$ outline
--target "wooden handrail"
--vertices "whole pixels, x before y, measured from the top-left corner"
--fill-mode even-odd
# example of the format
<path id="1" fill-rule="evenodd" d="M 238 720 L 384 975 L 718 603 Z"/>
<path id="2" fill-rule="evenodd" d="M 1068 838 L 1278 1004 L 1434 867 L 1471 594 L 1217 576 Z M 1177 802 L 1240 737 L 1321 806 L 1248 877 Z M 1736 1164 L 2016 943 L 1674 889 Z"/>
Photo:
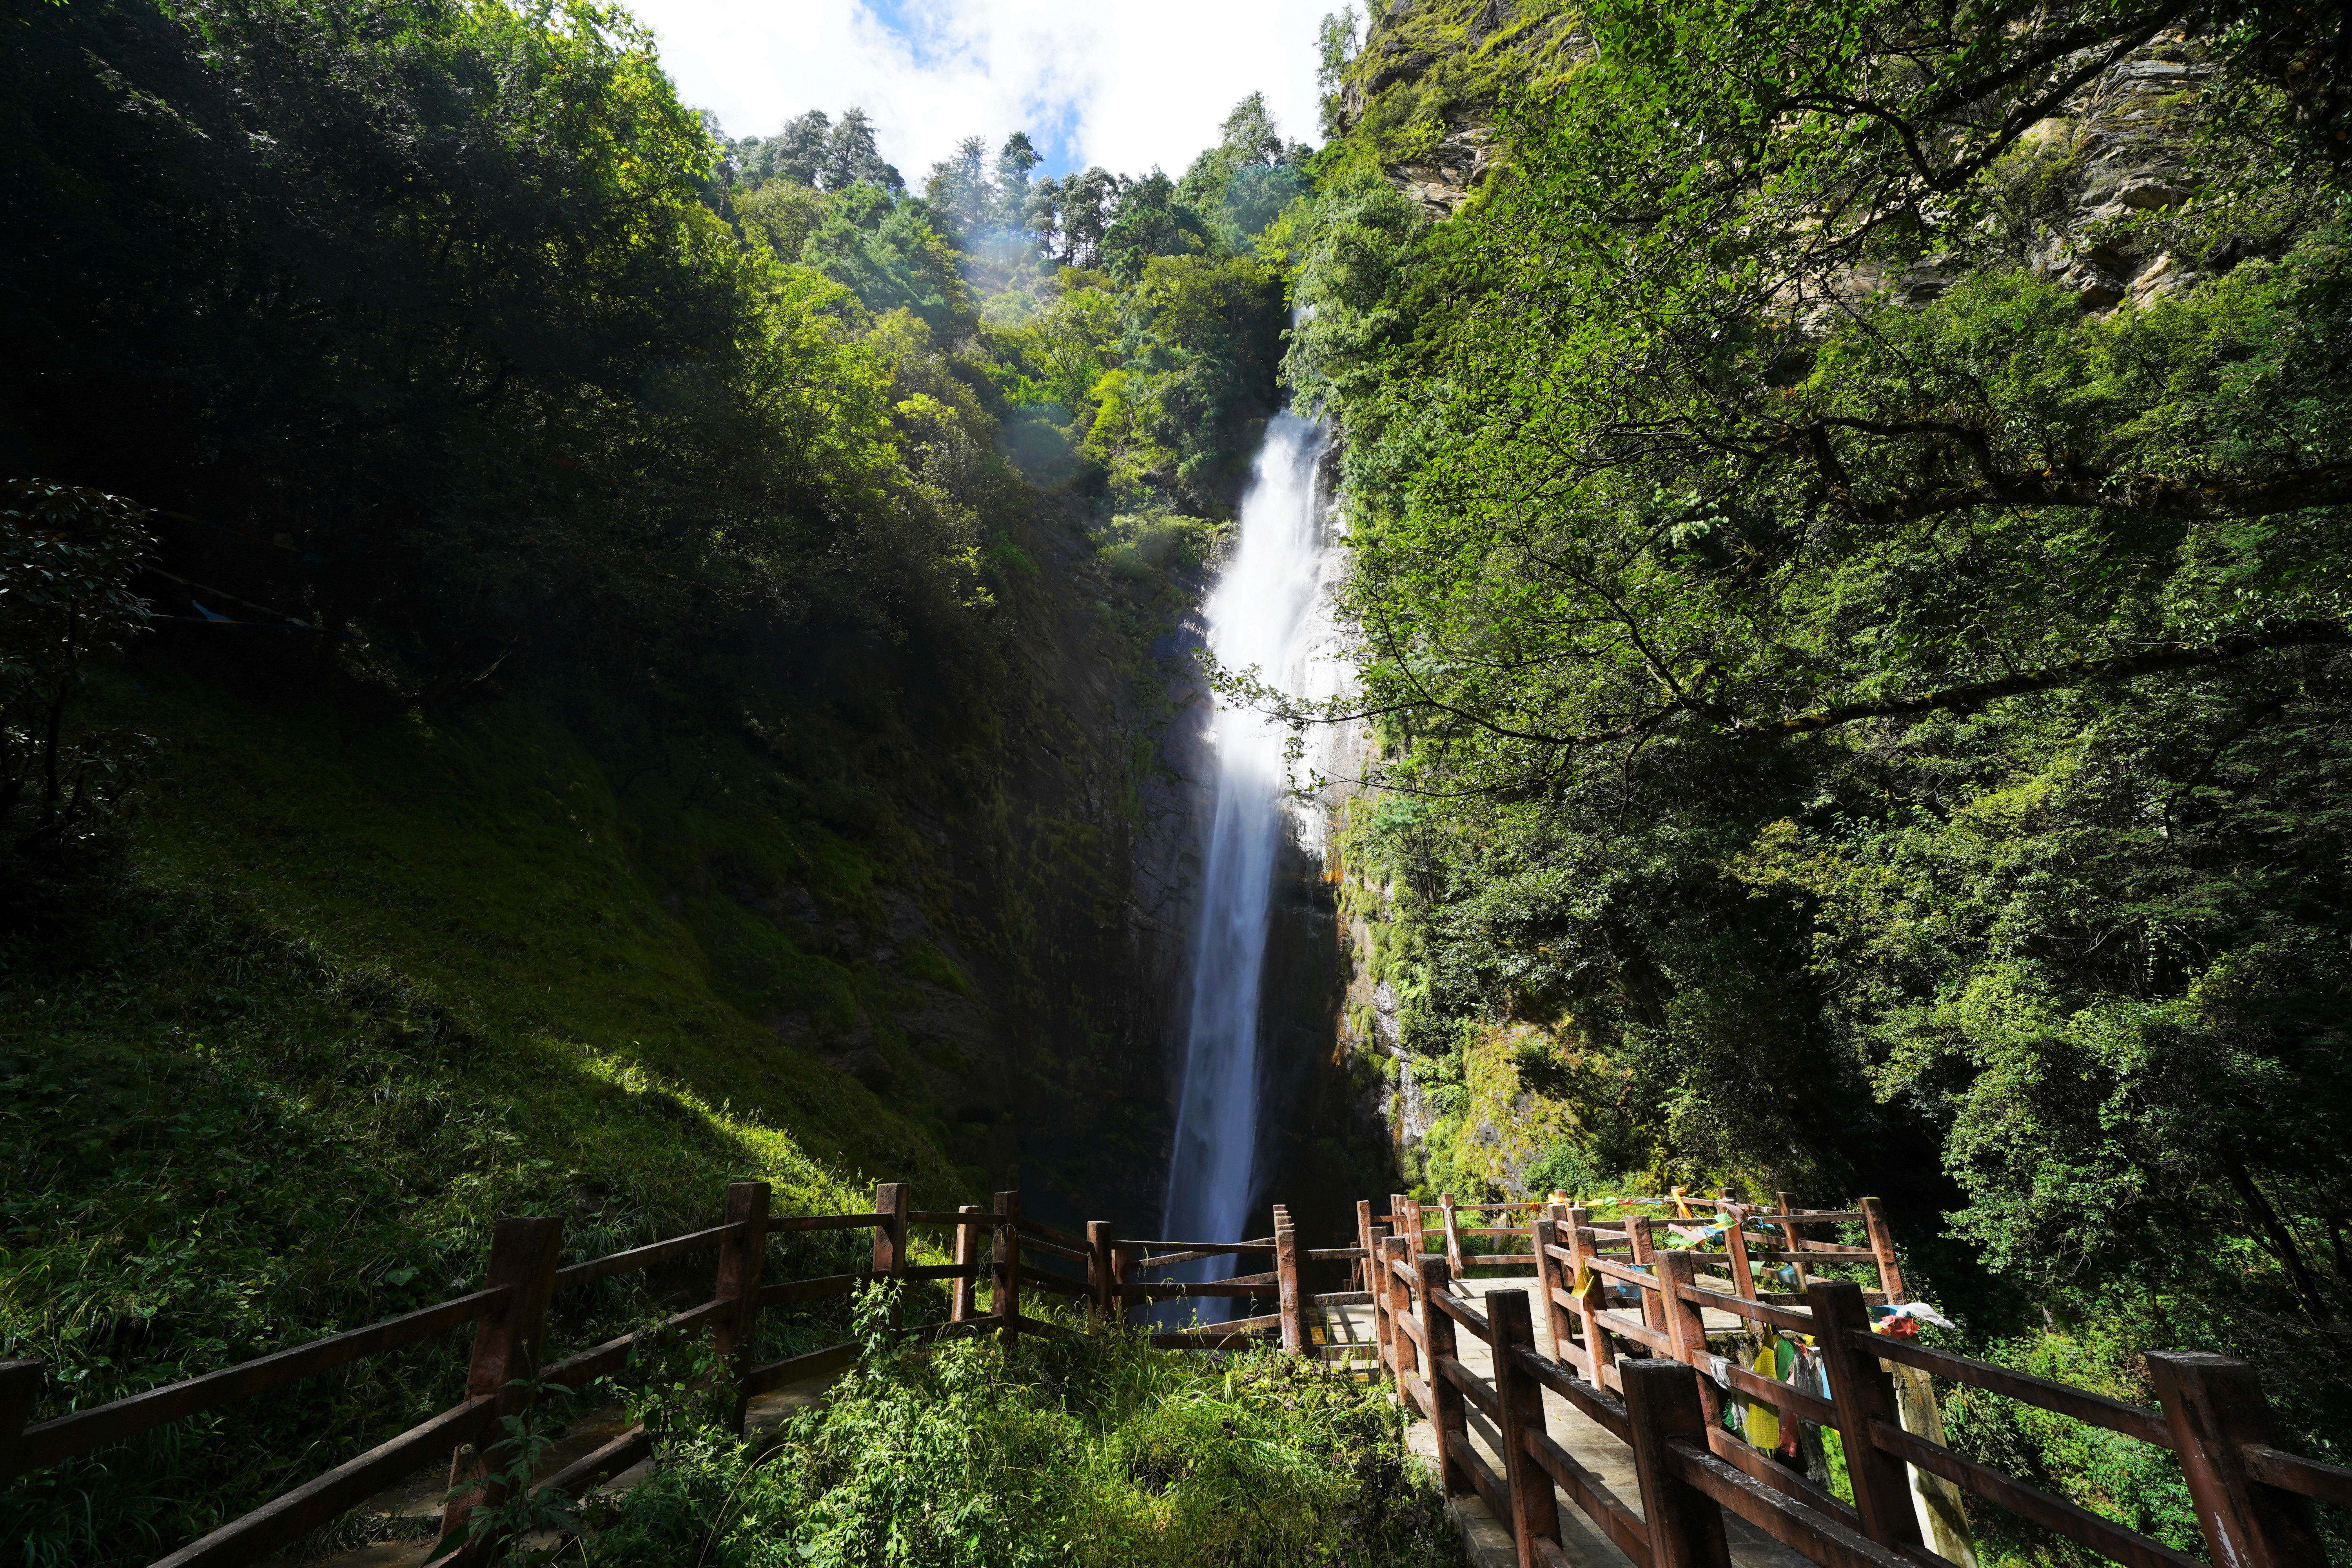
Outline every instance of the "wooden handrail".
<path id="1" fill-rule="evenodd" d="M 1511 1512 L 1510 1495 L 1507 1485 L 1486 1460 L 1469 1442 L 1465 1432 L 1455 1429 L 1444 1433 L 1444 1447 L 1448 1455 L 1466 1471 L 1474 1489 L 1498 1519 L 1509 1519 Z"/>
<path id="2" fill-rule="evenodd" d="M 579 1288 L 616 1274 L 640 1270 L 696 1252 L 743 1229 L 740 1222 L 711 1227 L 558 1269 L 554 1277 L 554 1290 L 559 1293 Z"/>
<path id="3" fill-rule="evenodd" d="M 1515 1352 L 1515 1361 L 1540 1384 L 1622 1441 L 1626 1439 L 1630 1428 L 1622 1403 L 1591 1383 L 1574 1376 L 1568 1368 L 1531 1349 L 1524 1347 Z"/>
<path id="4" fill-rule="evenodd" d="M 1272 1281 L 1257 1284 L 1237 1285 L 1220 1283 L 1171 1283 L 1158 1285 L 1129 1285 L 1124 1287 L 1117 1293 L 1126 1300 L 1164 1300 L 1192 1299 L 1274 1299 L 1277 1293 L 1276 1285 Z"/>
<path id="5" fill-rule="evenodd" d="M 1599 1321 L 1609 1330 L 1651 1348 L 1661 1355 L 1673 1357 L 1673 1342 L 1668 1334 L 1615 1310 L 1604 1310 L 1595 1314 Z"/>
<path id="6" fill-rule="evenodd" d="M 1919 1468 L 1941 1476 L 2033 1522 L 2134 1568 L 2206 1568 L 2200 1562 L 2062 1499 L 1909 1433 L 1880 1417 L 1870 1421 L 1868 1437 L 1875 1447 Z"/>
<path id="7" fill-rule="evenodd" d="M 44 1468 L 112 1441 L 121 1440 L 184 1416 L 267 1393 L 348 1363 L 399 1347 L 479 1319 L 511 1293 L 505 1288 L 478 1291 L 379 1322 L 62 1416 L 25 1429 L 12 1447 L 13 1470 Z"/>
<path id="8" fill-rule="evenodd" d="M 1754 1401 L 1772 1404 L 1777 1409 L 1819 1425 L 1836 1426 L 1836 1414 L 1831 1401 L 1776 1379 L 1768 1378 L 1727 1358 L 1720 1371 L 1722 1380 Z"/>
<path id="9" fill-rule="evenodd" d="M 2169 1450 L 2175 1444 L 2161 1412 L 1885 1334 L 1867 1332 L 1849 1335 L 1858 1350 L 1884 1360 L 1908 1365 L 2084 1421 Z"/>
<path id="10" fill-rule="evenodd" d="M 1018 1222 L 1022 1231 L 1033 1237 L 1043 1237 L 1068 1247 L 1083 1249 L 1087 1244 L 1084 1237 L 1024 1215 Z"/>
<path id="11" fill-rule="evenodd" d="M 1678 1298 L 1708 1309 L 1717 1310 L 1797 1333 L 1811 1333 L 1813 1327 L 1810 1313 L 1697 1286 L 1677 1290 Z"/>
<path id="12" fill-rule="evenodd" d="M 858 1214 L 771 1216 L 765 1224 L 769 1233 L 784 1232 L 799 1233 L 822 1230 L 868 1228 L 885 1224 L 896 1216 L 883 1211 Z"/>
<path id="13" fill-rule="evenodd" d="M 1034 1252 L 1082 1264 L 1088 1262 L 1088 1255 L 1082 1244 L 1075 1247 L 1064 1245 L 1040 1237 L 1024 1222 L 1024 1228 L 1025 1239 L 1024 1252 Z"/>
<path id="14" fill-rule="evenodd" d="M 643 1426 L 635 1426 L 548 1478 L 533 1484 L 532 1492 L 559 1492 L 570 1497 L 585 1497 L 587 1493 L 652 1455 L 652 1438 Z"/>
<path id="15" fill-rule="evenodd" d="M 1686 1439 L 1669 1438 L 1663 1447 L 1683 1479 L 1811 1562 L 1835 1568 L 1911 1568 L 1911 1559 L 1873 1542 L 1838 1516 L 1809 1507 L 1797 1498 L 1769 1487 Z"/>
<path id="16" fill-rule="evenodd" d="M 1019 1272 L 1024 1285 L 1034 1285 L 1053 1293 L 1074 1299 L 1086 1300 L 1091 1293 L 1090 1289 L 1085 1282 L 1073 1280 L 1023 1265 Z"/>
<path id="17" fill-rule="evenodd" d="M 474 1396 L 223 1526 L 157 1562 L 152 1568 L 220 1568 L 256 1563 L 341 1515 L 379 1489 L 409 1473 L 427 1457 L 478 1439 L 497 1403 L 496 1395 Z"/>
<path id="18" fill-rule="evenodd" d="M 2352 1468 L 2315 1460 L 2263 1445 L 2249 1444 L 2241 1449 L 2247 1471 L 2263 1483 L 2340 1506 L 2352 1507 Z"/>
<path id="19" fill-rule="evenodd" d="M 1491 1419 L 1500 1420 L 1500 1401 L 1495 1389 L 1461 1363 L 1457 1356 L 1447 1355 L 1436 1358 L 1435 1368 L 1439 1374 L 1451 1384 Z"/>
<path id="20" fill-rule="evenodd" d="M 1638 1568 L 1650 1568 L 1652 1558 L 1644 1522 L 1603 1483 L 1547 1433 L 1529 1431 L 1522 1441 L 1527 1453 Z"/>
<path id="21" fill-rule="evenodd" d="M 1490 1298 L 1493 1318 L 1449 1294 L 1445 1263 L 1395 1241 L 1380 1276 L 1394 1300 L 1380 1313 L 1381 1363 L 1405 1399 L 1436 1423 L 1446 1492 L 1477 1491 L 1512 1522 L 1520 1568 L 1564 1562 L 1549 1501 L 1536 1499 L 1529 1476 L 1560 1489 L 1638 1564 L 1672 1540 L 1671 1560 L 1708 1561 L 1711 1510 L 1727 1508 L 1824 1568 L 1937 1568 L 1944 1561 L 1921 1543 L 1904 1467 L 1946 1479 L 2129 1568 L 2196 1568 L 2197 1560 L 1900 1426 L 1883 1361 L 1914 1366 L 2180 1452 L 2214 1560 L 2279 1568 L 2317 1561 L 2304 1497 L 2352 1505 L 2352 1470 L 2276 1448 L 2252 1369 L 2223 1357 L 2150 1352 L 2162 1413 L 1867 1330 L 1864 1305 L 1902 1292 L 1884 1221 L 1865 1212 L 1874 1247 L 1809 1250 L 1809 1261 L 1874 1260 L 1884 1291 L 1839 1281 L 1812 1281 L 1802 1311 L 1774 1300 L 1702 1287 L 1692 1277 L 1700 1255 L 1687 1249 L 1652 1250 L 1651 1221 L 1634 1220 L 1627 1236 L 1639 1264 L 1595 1258 L 1595 1234 L 1579 1210 L 1536 1223 L 1538 1300 L 1551 1311 L 1557 1360 L 1533 1348 L 1528 1292 Z M 1701 1371 L 1736 1395 L 1843 1433 L 1859 1511 L 1715 1424 L 1717 1394 Z M 1719 1308 L 1754 1323 L 1818 1334 L 1835 1398 L 1828 1399 L 1711 1354 L 1698 1309 Z M 1543 1431 L 1529 1384 L 1553 1393 L 1642 1452 L 1643 1514 L 1612 1497 Z M 1460 1422 L 1466 1404 L 1503 1426 L 1508 1483 L 1486 1467 Z M 1494 1383 L 1479 1378 L 1454 1353 L 1454 1332 L 1464 1327 L 1496 1346 Z M 1601 1277 L 1638 1286 L 1647 1305 L 1642 1316 L 1599 1307 Z M 1617 1334 L 1666 1358 L 1612 1363 L 1605 1344 Z M 1589 1269 L 1587 1292 L 1567 1290 L 1568 1268 Z M 1664 1475 L 1685 1491 L 1681 1501 L 1652 1493 Z M 1631 1402 L 1636 1380 L 1647 1390 L 1648 1417 Z M 1775 1215 L 1793 1227 L 1811 1215 Z M 1644 1418 L 1657 1425 L 1636 1441 Z"/>
<path id="22" fill-rule="evenodd" d="M 1467 1329 L 1483 1342 L 1492 1345 L 1493 1331 L 1486 1317 L 1470 1307 L 1467 1303 L 1445 1292 L 1434 1292 L 1431 1298 L 1432 1305 L 1450 1317 L 1458 1324 Z"/>
<path id="23" fill-rule="evenodd" d="M 1657 1280 L 1652 1271 L 1636 1264 L 1622 1263 L 1588 1253 L 1583 1260 L 1596 1273 L 1648 1289 L 1657 1289 Z"/>
<path id="24" fill-rule="evenodd" d="M 1451 1497 L 1475 1491 L 1512 1527 L 1521 1568 L 1566 1563 L 1553 1510 L 1557 1486 L 1639 1567 L 1709 1556 L 1727 1509 L 1824 1568 L 1933 1568 L 1939 1560 L 1919 1543 L 1904 1466 L 1937 1476 L 2131 1568 L 2196 1568 L 2196 1560 L 1900 1426 L 1883 1363 L 1894 1363 L 2028 1403 L 2180 1454 L 2200 1523 L 2220 1562 L 2248 1540 L 2262 1568 L 2308 1559 L 2308 1498 L 2352 1506 L 2352 1470 L 2278 1449 L 2252 1369 L 2221 1356 L 2149 1352 L 2162 1412 L 1867 1330 L 1864 1302 L 1904 1296 L 1892 1241 L 1876 1199 L 1856 1211 L 1758 1211 L 1725 1199 L 1689 1202 L 1787 1232 L 1789 1250 L 1660 1248 L 1664 1223 L 1638 1215 L 1605 1236 L 1581 1207 L 1554 1208 L 1525 1227 L 1461 1227 L 1457 1215 L 1546 1207 L 1532 1204 L 1441 1205 L 1435 1224 L 1402 1196 L 1391 1204 L 1402 1237 L 1379 1237 L 1360 1202 L 1357 1246 L 1307 1249 L 1278 1205 L 1276 1237 L 1229 1242 L 1110 1241 L 1108 1222 L 1090 1222 L 1087 1241 L 1022 1216 L 1019 1193 L 999 1194 L 996 1214 L 912 1210 L 903 1184 L 878 1184 L 872 1213 L 770 1217 L 763 1184 L 735 1184 L 723 1224 L 557 1269 L 558 1221 L 501 1220 L 484 1290 L 17 1431 L 40 1384 L 37 1365 L 0 1363 L 0 1476 L 40 1467 L 471 1321 L 478 1325 L 466 1401 L 173 1553 L 169 1568 L 223 1568 L 254 1562 L 340 1513 L 441 1445 L 459 1448 L 459 1501 L 497 1500 L 502 1483 L 466 1445 L 515 1408 L 515 1376 L 575 1384 L 622 1366 L 642 1334 L 625 1335 L 532 1372 L 549 1296 L 719 1247 L 716 1294 L 669 1316 L 656 1332 L 711 1330 L 721 1354 L 741 1358 L 759 1309 L 845 1295 L 867 1279 L 956 1281 L 961 1303 L 982 1279 L 995 1281 L 996 1310 L 913 1334 L 1068 1334 L 1071 1330 L 1020 1312 L 1024 1289 L 1087 1300 L 1097 1323 L 1135 1301 L 1278 1299 L 1282 1310 L 1149 1336 L 1154 1345 L 1207 1352 L 1270 1344 L 1318 1356 L 1306 1328 L 1310 1308 L 1374 1306 L 1376 1369 L 1436 1425 L 1442 1485 Z M 1845 1435 L 1853 1509 L 1717 1425 L 1717 1388 Z M 1707 1352 L 1704 1309 L 1819 1338 L 1833 1397 L 1829 1400 Z M 1601 1484 L 1542 1428 L 1544 1390 L 1633 1447 L 1643 1489 L 1640 1511 Z M 873 1267 L 759 1286 L 757 1268 L 768 1233 L 873 1229 Z M 1803 1300 L 1755 1290 L 1749 1262 L 1875 1263 L 1883 1290 L 1815 1279 Z M 845 1366 L 861 1348 L 847 1342 L 740 1373 L 746 1395 Z M 1141 1270 L 1196 1258 L 1272 1252 L 1272 1271 L 1206 1282 L 1139 1283 Z M 1485 1312 L 1452 1289 L 1461 1268 L 1526 1262 L 1537 1268 L 1537 1288 L 1489 1297 Z M 594 1486 L 646 1454 L 645 1434 L 635 1428 L 541 1485 Z M 959 1264 L 910 1265 L 905 1234 L 910 1222 L 956 1226 Z M 1357 1263 L 1370 1289 L 1311 1294 L 1301 1287 L 1302 1262 Z M 1801 1226 L 1866 1223 L 1871 1248 L 1804 1242 Z M 1499 1428 L 1500 1474 L 1470 1439 L 1472 1408 Z M 1493 1347 L 1491 1380 L 1459 1359 L 1455 1335 L 1463 1330 Z M 1528 1236 L 1529 1253 L 1464 1253 L 1463 1237 Z M 1604 1307 L 1603 1279 L 1643 1291 L 1641 1315 Z M 1534 1349 L 1536 1302 L 1550 1325 L 1557 1358 Z M 1698 1285 L 1701 1265 L 1734 1271 L 1730 1291 Z M 1617 1336 L 1667 1359 L 1618 1361 Z M 978 1259 L 975 1237 L 994 1232 L 994 1266 Z M 1041 1267 L 1047 1258 L 1086 1267 L 1083 1280 Z M 1420 1250 L 1428 1232 L 1445 1234 L 1445 1255 Z M 1634 1262 L 1599 1255 L 1601 1245 L 1630 1247 Z M 1571 1269 L 1589 1270 L 1585 1291 L 1570 1291 Z"/>

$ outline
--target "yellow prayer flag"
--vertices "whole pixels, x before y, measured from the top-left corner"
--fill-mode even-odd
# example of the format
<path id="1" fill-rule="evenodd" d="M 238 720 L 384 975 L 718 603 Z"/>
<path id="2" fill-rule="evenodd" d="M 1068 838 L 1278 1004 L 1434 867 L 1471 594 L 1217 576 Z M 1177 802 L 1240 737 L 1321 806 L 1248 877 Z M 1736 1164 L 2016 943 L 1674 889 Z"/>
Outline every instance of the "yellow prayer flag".
<path id="1" fill-rule="evenodd" d="M 1571 1294 L 1580 1297 L 1589 1289 L 1592 1281 L 1593 1275 L 1589 1264 L 1580 1260 L 1571 1288 Z"/>
<path id="2" fill-rule="evenodd" d="M 1780 1433 L 1778 1411 L 1773 1405 L 1751 1399 L 1746 1405 L 1745 1424 L 1747 1439 L 1753 1447 L 1769 1451 L 1775 1450 L 1780 1447 Z M 1759 1375 L 1778 1381 L 1776 1352 L 1772 1340 L 1769 1337 L 1759 1352 L 1751 1368 Z"/>

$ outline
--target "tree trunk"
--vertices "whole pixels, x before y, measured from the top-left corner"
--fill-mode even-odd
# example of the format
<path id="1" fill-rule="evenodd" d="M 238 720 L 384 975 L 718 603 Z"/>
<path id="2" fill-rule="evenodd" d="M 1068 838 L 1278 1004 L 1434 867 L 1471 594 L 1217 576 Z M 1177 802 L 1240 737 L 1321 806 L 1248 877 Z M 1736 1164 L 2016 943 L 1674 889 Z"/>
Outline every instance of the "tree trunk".
<path id="1" fill-rule="evenodd" d="M 2263 1196 L 2244 1163 L 2233 1156 L 2224 1162 L 2224 1171 L 2231 1185 L 2258 1225 L 2266 1233 L 2288 1273 L 2293 1289 L 2307 1314 L 2315 1322 L 2326 1321 L 2331 1317 L 2288 1229 L 2269 1202 Z"/>

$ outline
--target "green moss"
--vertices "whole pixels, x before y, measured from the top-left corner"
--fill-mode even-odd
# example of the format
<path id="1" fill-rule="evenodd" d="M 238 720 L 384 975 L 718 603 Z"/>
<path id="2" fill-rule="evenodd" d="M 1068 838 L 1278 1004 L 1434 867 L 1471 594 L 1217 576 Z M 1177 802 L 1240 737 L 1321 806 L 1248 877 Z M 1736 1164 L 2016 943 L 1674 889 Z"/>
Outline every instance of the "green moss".
<path id="1" fill-rule="evenodd" d="M 1497 98 L 1508 87 L 1541 88 L 1575 66 L 1582 41 L 1576 7 L 1552 0 L 1530 0 L 1505 10 L 1482 0 L 1416 0 L 1409 6 L 1381 11 L 1346 74 L 1345 86 L 1362 95 L 1349 136 L 1336 145 L 1326 175 L 1343 174 L 1364 163 L 1386 168 L 1424 157 L 1452 129 L 1492 121 Z"/>

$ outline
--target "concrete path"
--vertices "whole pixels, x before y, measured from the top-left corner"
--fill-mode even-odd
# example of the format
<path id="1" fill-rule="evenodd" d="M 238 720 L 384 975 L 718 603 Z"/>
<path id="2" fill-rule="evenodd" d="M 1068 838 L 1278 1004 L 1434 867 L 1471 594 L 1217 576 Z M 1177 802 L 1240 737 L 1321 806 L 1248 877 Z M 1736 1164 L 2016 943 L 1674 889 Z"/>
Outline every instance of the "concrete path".
<path id="1" fill-rule="evenodd" d="M 1544 1394 L 1547 1432 L 1638 1515 L 1643 1510 L 1629 1447 L 1549 1390 Z M 1511 1568 L 1516 1560 L 1507 1522 L 1496 1520 L 1481 1499 L 1472 1495 L 1449 1500 L 1477 1568 Z M 1559 1504 L 1564 1554 L 1574 1568 L 1632 1568 L 1631 1561 L 1563 1494 Z M 1729 1554 L 1736 1568 L 1811 1568 L 1806 1560 L 1737 1517 L 1726 1513 Z M 1362 1345 L 1365 1359 L 1378 1364 L 1373 1309 L 1362 1306 L 1326 1310 L 1327 1331 L 1334 1343 Z M 1491 1289 L 1535 1291 L 1535 1279 L 1528 1275 L 1471 1278 L 1455 1281 L 1454 1293 L 1475 1305 Z M 1466 1411 L 1471 1443 L 1501 1475 L 1500 1435 L 1489 1418 L 1474 1406 Z M 1475 1336 L 1463 1330 L 1457 1333 L 1457 1352 L 1465 1365 L 1484 1379 L 1492 1378 L 1491 1350 Z M 1415 1415 L 1408 1426 L 1408 1441 L 1434 1476 L 1438 1465 L 1434 1431 L 1429 1422 Z M 1742 1326 L 1741 1319 L 1709 1309 L 1704 1314 L 1708 1331 L 1731 1331 Z M 1546 1312 L 1534 1312 L 1538 1346 L 1557 1360 Z"/>

